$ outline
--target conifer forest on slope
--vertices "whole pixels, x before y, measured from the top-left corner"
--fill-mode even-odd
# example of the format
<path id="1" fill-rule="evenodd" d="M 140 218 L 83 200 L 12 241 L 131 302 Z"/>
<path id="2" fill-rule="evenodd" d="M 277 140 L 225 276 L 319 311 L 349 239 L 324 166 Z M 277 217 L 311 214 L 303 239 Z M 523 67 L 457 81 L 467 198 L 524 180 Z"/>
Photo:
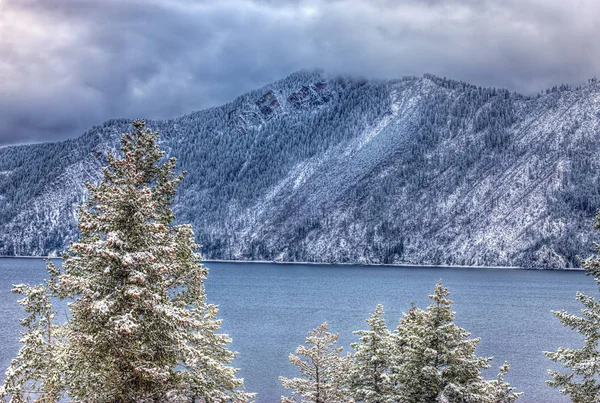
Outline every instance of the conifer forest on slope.
<path id="1" fill-rule="evenodd" d="M 242 96 L 227 104 L 169 120 L 148 121 L 148 126 L 161 132 L 161 147 L 189 172 L 179 189 L 175 206 L 177 222 L 192 223 L 205 258 L 221 259 L 371 263 L 443 264 L 563 268 L 578 265 L 577 256 L 592 253 L 594 235 L 591 223 L 596 207 L 600 206 L 600 144 L 597 140 L 600 86 L 594 79 L 579 87 L 559 86 L 530 97 L 500 89 L 484 88 L 429 75 L 391 80 L 368 80 L 346 77 L 332 77 L 321 71 L 302 71 Z M 57 254 L 78 238 L 75 207 L 87 197 L 82 182 L 98 180 L 108 152 L 118 153 L 118 138 L 131 127 L 131 120 L 115 119 L 93 128 L 75 140 L 0 148 L 0 256 Z"/>

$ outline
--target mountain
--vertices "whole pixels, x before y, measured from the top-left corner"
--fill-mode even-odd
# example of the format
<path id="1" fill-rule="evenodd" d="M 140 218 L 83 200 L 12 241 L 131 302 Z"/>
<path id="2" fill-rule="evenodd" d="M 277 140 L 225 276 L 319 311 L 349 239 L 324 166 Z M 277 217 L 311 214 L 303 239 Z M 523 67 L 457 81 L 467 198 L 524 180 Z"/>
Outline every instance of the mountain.
<path id="1" fill-rule="evenodd" d="M 391 80 L 372 80 L 330 76 L 320 71 L 302 71 L 220 106 L 169 120 L 147 121 L 148 126 L 161 131 L 161 145 L 188 173 L 180 188 L 175 208 L 179 222 L 192 222 L 206 258 L 305 261 L 519 266 L 557 269 L 577 265 L 577 257 L 590 254 L 596 234 L 591 221 L 600 202 L 600 84 L 593 80 L 577 89 L 562 85 L 535 96 L 525 96 L 505 90 L 481 87 L 429 75 Z M 83 181 L 97 181 L 108 152 L 117 153 L 120 134 L 130 130 L 131 121 L 119 118 L 93 128 L 75 140 L 0 148 L 0 255 L 37 255 L 56 254 L 77 237 L 76 208 L 86 197 Z"/>

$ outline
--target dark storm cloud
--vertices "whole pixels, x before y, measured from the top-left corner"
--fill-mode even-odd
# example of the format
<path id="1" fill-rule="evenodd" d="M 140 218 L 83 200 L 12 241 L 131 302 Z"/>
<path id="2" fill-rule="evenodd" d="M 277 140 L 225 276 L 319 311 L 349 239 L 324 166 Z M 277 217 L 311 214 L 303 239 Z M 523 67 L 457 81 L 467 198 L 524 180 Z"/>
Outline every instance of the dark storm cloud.
<path id="1" fill-rule="evenodd" d="M 485 85 L 506 87 L 529 94 L 562 82 L 579 83 L 597 74 L 600 62 L 600 46 L 597 42 L 599 7 L 592 1 L 518 0 L 509 1 L 395 0 L 225 0 L 217 1 L 155 0 L 0 0 L 0 144 L 53 140 L 78 135 L 92 125 L 113 117 L 143 117 L 166 118 L 225 102 L 238 95 L 303 68 L 321 67 L 332 73 L 348 73 L 376 77 L 397 77 L 428 72 Z"/>

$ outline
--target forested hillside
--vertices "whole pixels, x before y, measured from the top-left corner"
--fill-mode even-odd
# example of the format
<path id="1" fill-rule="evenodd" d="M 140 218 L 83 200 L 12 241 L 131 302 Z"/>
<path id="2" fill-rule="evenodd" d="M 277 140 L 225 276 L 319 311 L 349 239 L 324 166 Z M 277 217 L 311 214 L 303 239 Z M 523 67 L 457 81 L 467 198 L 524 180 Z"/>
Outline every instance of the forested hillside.
<path id="1" fill-rule="evenodd" d="M 547 268 L 576 266 L 576 255 L 588 256 L 594 237 L 592 218 L 600 204 L 600 85 L 593 80 L 577 89 L 562 85 L 532 98 L 504 90 L 479 87 L 430 75 L 383 81 L 329 76 L 319 71 L 301 72 L 240 97 L 228 104 L 165 121 L 148 121 L 148 126 L 161 131 L 162 147 L 178 160 L 178 168 L 189 171 L 178 192 L 176 211 L 179 221 L 192 223 L 205 257 L 217 259 L 481 265 L 512 265 Z M 108 152 L 116 152 L 121 133 L 130 130 L 130 120 L 111 120 L 70 141 L 0 148 L 0 255 L 55 255 L 78 236 L 75 225 L 76 207 L 86 196 L 82 181 L 97 181 Z"/>

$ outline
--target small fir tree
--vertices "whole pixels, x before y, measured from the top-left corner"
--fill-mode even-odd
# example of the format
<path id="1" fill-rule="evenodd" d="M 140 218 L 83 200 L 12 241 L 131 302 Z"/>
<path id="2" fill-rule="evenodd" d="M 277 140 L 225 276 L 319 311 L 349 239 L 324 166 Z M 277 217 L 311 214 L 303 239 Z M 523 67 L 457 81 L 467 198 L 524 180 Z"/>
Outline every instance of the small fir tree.
<path id="1" fill-rule="evenodd" d="M 562 311 L 554 311 L 553 313 L 563 325 L 569 327 L 584 336 L 584 346 L 578 349 L 561 347 L 555 352 L 544 352 L 552 361 L 561 363 L 567 372 L 548 370 L 553 379 L 547 382 L 549 386 L 559 388 L 561 393 L 569 396 L 574 403 L 600 402 L 600 352 L 598 348 L 600 337 L 600 302 L 596 301 L 594 297 L 588 296 L 581 292 L 577 292 L 576 297 L 582 304 L 581 316 Z M 596 244 L 597 255 L 581 261 L 587 275 L 591 275 L 600 286 L 600 244 Z M 594 227 L 600 230 L 600 211 L 597 210 Z"/>
<path id="2" fill-rule="evenodd" d="M 410 403 L 458 402 L 494 402 L 495 388 L 481 376 L 481 370 L 488 368 L 491 357 L 479 357 L 474 354 L 479 338 L 469 339 L 470 333 L 454 324 L 454 314 L 451 310 L 452 301 L 448 299 L 449 293 L 440 281 L 436 286 L 433 294 L 428 297 L 433 301 L 426 311 L 414 307 L 403 316 L 397 329 L 392 336 L 393 348 L 391 371 L 391 378 L 395 385 L 395 401 Z"/>
<path id="3" fill-rule="evenodd" d="M 492 403 L 512 403 L 516 401 L 523 393 L 516 392 L 516 387 L 511 387 L 509 383 L 505 381 L 505 377 L 508 372 L 510 368 L 508 362 L 506 362 L 499 368 L 499 372 L 496 379 L 488 382 L 490 389 L 490 395 L 491 399 L 489 401 Z"/>
<path id="4" fill-rule="evenodd" d="M 390 345 L 390 334 L 383 317 L 383 305 L 377 305 L 375 312 L 366 321 L 371 329 L 355 331 L 354 334 L 360 335 L 360 342 L 350 345 L 355 351 L 352 357 L 352 362 L 348 377 L 348 383 L 351 394 L 354 400 L 369 403 L 381 403 L 390 401 L 393 394 L 393 388 L 389 377 L 390 357 L 391 350 Z"/>
<path id="5" fill-rule="evenodd" d="M 290 379 L 280 376 L 283 387 L 292 391 L 291 397 L 282 397 L 282 403 L 293 403 L 299 400 L 303 403 L 349 403 L 353 401 L 346 385 L 346 377 L 351 363 L 349 356 L 340 356 L 343 347 L 335 347 L 338 340 L 338 334 L 328 333 L 328 324 L 324 323 L 315 329 L 309 332 L 305 342 L 306 346 L 299 346 L 296 350 L 296 355 L 290 354 L 289 361 L 300 370 L 301 378 Z"/>
<path id="6" fill-rule="evenodd" d="M 7 370 L 4 384 L 0 389 L 0 397 L 5 398 L 10 396 L 10 403 L 25 403 L 29 402 L 42 403 L 55 403 L 61 399 L 62 384 L 61 373 L 61 357 L 57 343 L 57 337 L 60 329 L 58 325 L 54 323 L 56 312 L 51 303 L 49 288 L 44 285 L 33 286 L 21 284 L 13 287 L 13 293 L 25 296 L 19 302 L 29 315 L 20 321 L 25 330 L 20 340 L 22 346 L 16 358 L 11 363 Z"/>

